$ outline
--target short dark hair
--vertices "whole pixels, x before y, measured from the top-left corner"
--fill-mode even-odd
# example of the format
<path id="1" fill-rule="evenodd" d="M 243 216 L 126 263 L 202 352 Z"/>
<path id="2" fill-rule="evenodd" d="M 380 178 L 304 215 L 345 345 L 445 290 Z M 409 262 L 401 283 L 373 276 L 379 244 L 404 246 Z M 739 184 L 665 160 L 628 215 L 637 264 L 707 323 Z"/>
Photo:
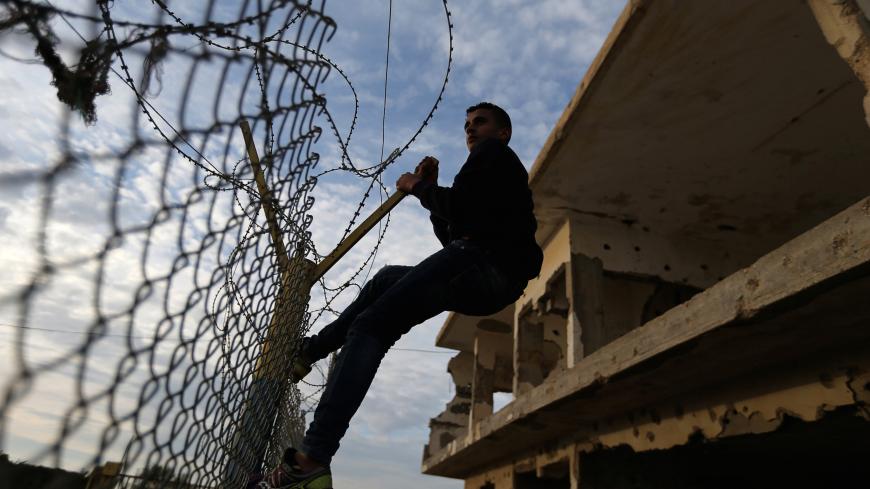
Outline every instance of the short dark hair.
<path id="1" fill-rule="evenodd" d="M 466 111 L 467 114 L 480 109 L 485 109 L 491 111 L 494 116 L 496 123 L 501 127 L 509 129 L 507 130 L 512 130 L 511 120 L 508 114 L 505 110 L 498 106 L 489 102 L 484 101 L 470 107 Z"/>

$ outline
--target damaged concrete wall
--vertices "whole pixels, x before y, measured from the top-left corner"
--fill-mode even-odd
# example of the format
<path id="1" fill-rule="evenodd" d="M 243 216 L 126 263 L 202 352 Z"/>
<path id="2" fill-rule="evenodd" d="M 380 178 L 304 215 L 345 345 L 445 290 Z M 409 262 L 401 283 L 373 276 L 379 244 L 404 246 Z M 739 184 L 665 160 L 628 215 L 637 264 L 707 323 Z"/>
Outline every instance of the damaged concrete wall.
<path id="1" fill-rule="evenodd" d="M 612 413 L 655 404 L 663 397 L 683 395 L 687 389 L 724 388 L 718 384 L 749 372 L 783 373 L 770 362 L 821 359 L 839 362 L 846 358 L 830 348 L 853 348 L 867 342 L 866 318 L 870 318 L 870 306 L 866 301 L 870 279 L 866 275 L 870 261 L 870 201 L 869 197 L 755 262 L 747 268 L 590 355 L 563 374 L 534 388 L 534 392 L 517 398 L 509 407 L 482 421 L 470 439 L 424 462 L 439 472 L 452 474 L 510 452 L 510 446 L 535 447 L 534 439 L 550 440 L 566 431 L 585 436 L 593 436 L 586 423 L 600 422 Z M 779 384 L 768 380 L 761 385 L 771 389 Z M 615 437 L 609 428 L 602 433 Z M 464 460 L 451 459 L 464 453 Z M 687 402 L 681 410 L 688 413 Z M 647 443 L 641 438 L 633 443 Z"/>
<path id="2" fill-rule="evenodd" d="M 464 438 L 468 432 L 468 421 L 471 411 L 474 355 L 466 352 L 460 352 L 448 362 L 448 371 L 451 375 L 455 388 L 455 393 L 453 398 L 446 406 L 444 411 L 436 417 L 431 419 L 429 425 L 430 431 L 429 442 L 424 448 L 423 459 L 445 447 L 456 439 Z"/>
<path id="3" fill-rule="evenodd" d="M 472 408 L 469 421 L 470 431 L 474 432 L 478 422 L 493 413 L 493 395 L 497 392 L 509 392 L 512 386 L 513 374 L 513 359 L 511 354 L 513 343 L 511 334 L 495 331 L 479 331 L 475 338 L 474 364 L 472 388 Z"/>
<path id="4" fill-rule="evenodd" d="M 625 334 L 691 298 L 700 288 L 682 283 L 668 282 L 660 276 L 644 273 L 655 267 L 636 259 L 630 266 L 626 260 L 620 270 L 609 270 L 599 256 L 590 257 L 575 250 L 584 248 L 581 243 L 590 229 L 576 219 L 568 219 L 545 246 L 545 264 L 539 277 L 530 282 L 523 296 L 519 299 L 515 321 L 515 368 L 514 395 L 521 395 L 548 378 L 576 365 L 583 358 Z"/>
<path id="5" fill-rule="evenodd" d="M 868 126 L 870 126 L 870 23 L 868 23 L 868 13 L 870 13 L 870 4 L 865 0 L 854 1 L 830 0 L 810 0 L 808 3 L 826 39 L 836 50 L 839 55 L 844 59 L 867 90 L 864 100 L 864 110 Z"/>
<path id="6" fill-rule="evenodd" d="M 542 247 L 544 251 L 544 260 L 539 276 L 529 282 L 523 295 L 518 299 L 514 321 L 514 368 L 513 393 L 516 398 L 543 382 L 549 375 L 564 369 L 571 354 L 567 352 L 571 334 L 568 330 L 568 316 L 570 312 L 570 306 L 567 295 L 566 266 L 570 259 L 570 247 L 569 243 L 570 227 L 566 222 L 556 234 Z"/>
<path id="7" fill-rule="evenodd" d="M 710 440 L 742 435 L 765 433 L 777 430 L 788 417 L 808 422 L 818 421 L 827 413 L 845 406 L 854 406 L 857 413 L 870 422 L 870 358 L 854 359 L 840 358 L 842 367 L 821 367 L 797 369 L 777 378 L 769 374 L 759 373 L 732 386 L 713 389 L 692 400 L 651 407 L 616 418 L 604 420 L 593 429 L 588 440 L 602 448 L 611 448 L 626 445 L 635 451 L 660 450 L 686 444 L 693 437 Z"/>
<path id="8" fill-rule="evenodd" d="M 798 461 L 822 457 L 814 476 L 830 476 L 839 462 L 870 459 L 870 352 L 855 353 L 867 342 L 861 323 L 870 311 L 858 298 L 867 289 L 870 201 L 866 197 L 870 151 L 870 3 L 866 0 L 813 0 L 789 3 L 742 0 L 704 5 L 632 0 L 593 66 L 596 79 L 583 82 L 530 174 L 544 243 L 544 266 L 511 311 L 510 335 L 491 334 L 476 321 L 456 322 L 475 331 L 463 340 L 462 374 L 453 378 L 466 390 L 447 407 L 434 424 L 423 466 L 426 473 L 466 478 L 466 489 L 720 487 L 697 477 L 728 474 L 705 464 L 702 454 L 716 452 L 735 467 L 731 487 L 746 485 L 750 475 L 741 465 L 773 474 L 777 462 L 788 468 L 787 456 L 768 466 L 733 455 L 758 449 L 756 459 L 794 451 Z M 516 398 L 509 408 L 493 413 L 493 393 L 510 389 Z M 851 442 L 851 446 L 824 445 L 827 434 Z M 672 28 L 684 33 L 677 47 Z M 816 444 L 834 455 L 812 452 Z"/>
<path id="9" fill-rule="evenodd" d="M 698 474 L 676 462 L 696 455 L 708 459 L 712 456 L 699 448 L 711 442 L 734 440 L 723 453 L 751 454 L 758 450 L 765 454 L 760 460 L 777 458 L 771 451 L 782 444 L 791 445 L 800 453 L 792 456 L 809 457 L 813 460 L 817 477 L 833 477 L 838 470 L 853 474 L 860 472 L 854 461 L 870 454 L 870 350 L 835 360 L 800 366 L 792 370 L 762 373 L 663 404 L 604 420 L 587 431 L 572 434 L 531 454 L 519 454 L 509 463 L 466 478 L 466 489 L 512 489 L 565 487 L 573 489 L 606 487 L 610 488 L 697 487 Z M 723 480 L 735 488 L 755 480 L 761 467 L 753 467 L 752 471 L 730 468 L 728 478 L 719 473 L 701 487 L 717 487 Z M 626 469 L 643 453 L 655 453 L 656 465 L 668 465 L 671 477 L 640 461 L 632 470 L 637 471 L 632 477 L 622 477 L 630 472 Z M 817 453 L 810 436 L 829 438 L 831 460 L 825 460 L 825 454 Z M 843 442 L 849 445 L 836 454 Z M 683 450 L 670 457 L 671 450 Z M 756 436 L 769 434 L 764 441 Z"/>

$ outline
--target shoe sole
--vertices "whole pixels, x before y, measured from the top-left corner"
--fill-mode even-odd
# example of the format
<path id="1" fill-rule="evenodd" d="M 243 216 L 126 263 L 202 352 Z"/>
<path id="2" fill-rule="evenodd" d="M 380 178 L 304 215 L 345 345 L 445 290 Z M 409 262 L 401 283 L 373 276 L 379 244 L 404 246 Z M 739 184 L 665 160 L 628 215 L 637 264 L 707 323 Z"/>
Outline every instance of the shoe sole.
<path id="1" fill-rule="evenodd" d="M 333 489 L 332 483 L 330 475 L 322 475 L 312 480 L 302 481 L 287 485 L 281 486 L 275 489 Z"/>

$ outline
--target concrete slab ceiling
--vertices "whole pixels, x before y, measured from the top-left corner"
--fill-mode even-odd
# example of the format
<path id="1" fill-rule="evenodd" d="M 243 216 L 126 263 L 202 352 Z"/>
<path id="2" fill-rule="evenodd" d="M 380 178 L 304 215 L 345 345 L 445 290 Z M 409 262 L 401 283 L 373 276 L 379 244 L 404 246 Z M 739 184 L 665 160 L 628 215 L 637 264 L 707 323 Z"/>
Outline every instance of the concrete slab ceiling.
<path id="1" fill-rule="evenodd" d="M 445 321 L 436 339 L 436 346 L 473 353 L 474 341 L 475 334 L 480 331 L 510 335 L 513 331 L 514 313 L 514 303 L 495 314 L 483 317 L 463 315 L 451 312 Z"/>
<path id="2" fill-rule="evenodd" d="M 726 2 L 631 1 L 544 147 L 529 174 L 539 221 L 538 242 L 544 242 L 569 214 L 619 223 L 635 232 L 639 228 L 695 251 L 700 247 L 722 251 L 734 271 L 870 194 L 870 133 L 861 104 L 866 88 L 825 40 L 809 8 L 802 0 L 762 1 L 738 0 Z"/>

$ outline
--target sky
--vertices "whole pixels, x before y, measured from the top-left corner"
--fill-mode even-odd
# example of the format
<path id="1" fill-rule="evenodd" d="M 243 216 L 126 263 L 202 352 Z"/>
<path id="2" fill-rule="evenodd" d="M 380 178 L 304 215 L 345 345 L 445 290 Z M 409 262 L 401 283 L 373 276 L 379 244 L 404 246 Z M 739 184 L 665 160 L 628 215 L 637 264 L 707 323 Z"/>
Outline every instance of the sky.
<path id="1" fill-rule="evenodd" d="M 513 122 L 512 146 L 528 170 L 622 9 L 625 1 L 587 0 L 480 0 L 448 3 L 453 23 L 453 62 L 442 102 L 421 134 L 384 174 L 383 183 L 391 193 L 399 174 L 412 170 L 424 155 L 440 159 L 439 185 L 448 186 L 467 156 L 462 129 L 466 107 L 486 99 L 508 110 Z M 323 12 L 336 20 L 337 30 L 321 51 L 347 74 L 359 99 L 359 118 L 348 152 L 357 166 L 371 166 L 380 160 L 382 136 L 386 154 L 409 141 L 432 108 L 444 78 L 449 52 L 447 20 L 441 0 L 392 1 L 386 115 L 382 125 L 389 3 L 383 0 L 365 2 L 326 0 Z M 462 481 L 420 475 L 421 454 L 428 437 L 428 420 L 438 415 L 454 394 L 446 366 L 452 352 L 435 347 L 435 338 L 448 313 L 443 313 L 411 329 L 387 355 L 332 464 L 335 486 L 363 489 L 461 488 Z M 84 155 L 83 164 L 64 174 L 55 193 L 63 204 L 54 211 L 48 250 L 56 259 L 74 264 L 77 257 L 93 255 L 102 241 L 90 238 L 108 233 L 105 204 L 117 187 L 113 166 L 100 163 L 130 142 L 129 120 L 135 113 L 127 88 L 114 78 L 111 94 L 97 99 L 98 123 L 89 127 L 73 122 L 77 154 Z M 64 118 L 45 67 L 0 56 L 0 180 L 24 169 L 44 169 L 62 154 L 57 139 Z M 63 357 L 64 349 L 92 318 L 87 283 L 96 273 L 93 262 L 68 267 L 45 287 L 44 299 L 29 317 L 30 327 L 61 328 L 69 334 L 33 331 L 27 353 L 48 360 Z M 38 266 L 36 251 L 41 185 L 34 182 L 0 186 L 0 266 L 6 278 L 0 285 L 0 298 L 12 296 L 31 280 Z M 337 172 L 321 178 L 314 189 L 310 231 L 319 253 L 324 254 L 337 243 L 369 182 L 352 174 Z M 425 210 L 410 196 L 391 213 L 389 225 L 369 271 L 391 264 L 413 265 L 439 249 Z M 129 284 L 138 283 L 153 270 L 171 267 L 171 254 L 159 250 L 176 250 L 177 231 L 154 234 L 149 250 L 135 238 L 129 241 L 105 264 L 118 285 L 101 298 L 105 310 L 122 310 L 135 292 Z M 59 374 L 34 385 L 27 402 L 14 412 L 13 447 L 30 454 L 55 433 L 58 413 L 51 408 L 69 394 L 69 378 Z M 156 209 L 163 198 L 158 183 L 163 178 L 182 180 L 190 173 L 187 161 L 170 165 L 168 178 L 160 173 L 162 153 L 145 150 L 128 171 L 120 193 L 120 219 L 135 226 L 143 208 Z M 321 88 L 338 129 L 345 135 L 353 116 L 354 97 L 334 70 Z M 18 318 L 14 302 L 0 302 L 0 372 L 14 370 L 13 339 Z M 373 234 L 366 238 L 325 277 L 331 287 L 345 282 L 369 254 L 377 239 Z M 170 71 L 163 73 L 162 92 L 152 100 L 157 107 L 174 114 L 180 74 Z M 21 59 L 32 59 L 32 39 L 8 33 L 0 36 L 0 52 Z M 334 166 L 340 155 L 339 145 L 326 131 L 312 150 L 320 154 L 324 167 Z M 102 365 L 97 351 L 88 383 L 96 389 L 112 377 L 110 361 Z M 163 311 L 149 312 L 146 299 L 140 321 L 157 323 Z M 135 3 L 115 1 L 119 14 L 137 15 Z M 385 196 L 374 192 L 361 213 L 367 216 Z M 195 1 L 177 5 L 180 15 L 197 15 Z M 334 301 L 338 311 L 353 299 L 352 287 Z M 124 337 L 110 337 L 107 349 L 119 348 Z M 315 332 L 332 318 L 327 314 L 311 326 Z M 209 223 L 193 223 L 193 233 L 204 233 Z M 207 83 L 192 98 L 211 96 Z M 68 43 L 76 42 L 72 32 L 57 32 Z M 148 270 L 135 270 L 144 255 L 148 257 Z M 322 299 L 314 292 L 311 307 L 322 307 Z M 158 291 L 172 297 L 172 284 Z M 98 412 L 85 423 L 100 424 Z M 134 406 L 135 388 L 125 399 Z M 88 9 L 71 0 L 70 8 Z M 230 12 L 231 2 L 218 2 Z M 0 373 L 0 386 L 10 379 Z"/>

